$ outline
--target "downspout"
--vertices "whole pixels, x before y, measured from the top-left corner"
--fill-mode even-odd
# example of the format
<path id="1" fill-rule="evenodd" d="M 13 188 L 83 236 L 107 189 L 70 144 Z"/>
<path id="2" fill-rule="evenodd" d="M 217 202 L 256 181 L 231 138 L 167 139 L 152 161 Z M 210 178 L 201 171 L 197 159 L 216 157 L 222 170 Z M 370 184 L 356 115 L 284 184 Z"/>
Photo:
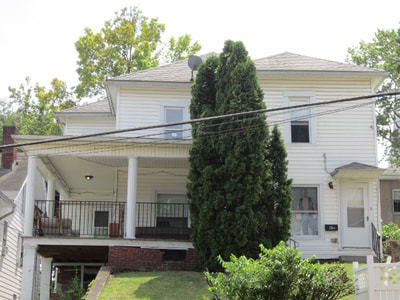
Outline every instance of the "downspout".
<path id="1" fill-rule="evenodd" d="M 325 172 L 331 176 L 333 175 L 327 170 L 327 157 L 326 153 L 323 153 L 324 163 L 324 168 Z"/>

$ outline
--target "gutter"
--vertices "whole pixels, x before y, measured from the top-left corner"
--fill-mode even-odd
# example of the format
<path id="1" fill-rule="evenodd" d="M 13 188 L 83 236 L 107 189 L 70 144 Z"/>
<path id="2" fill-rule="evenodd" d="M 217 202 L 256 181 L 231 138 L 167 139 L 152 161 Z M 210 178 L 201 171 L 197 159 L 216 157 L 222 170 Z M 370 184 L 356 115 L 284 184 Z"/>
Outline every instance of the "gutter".
<path id="1" fill-rule="evenodd" d="M 1 220 L 5 218 L 14 213 L 15 209 L 15 204 L 13 204 L 11 211 L 2 216 L 0 216 L 0 220 Z"/>

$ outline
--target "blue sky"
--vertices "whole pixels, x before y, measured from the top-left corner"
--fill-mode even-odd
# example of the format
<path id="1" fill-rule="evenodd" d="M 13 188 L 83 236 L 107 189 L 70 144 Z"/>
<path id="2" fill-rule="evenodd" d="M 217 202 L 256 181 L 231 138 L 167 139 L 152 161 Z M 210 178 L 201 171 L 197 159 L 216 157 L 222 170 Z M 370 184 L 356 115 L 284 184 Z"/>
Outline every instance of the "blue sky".
<path id="1" fill-rule="evenodd" d="M 230 39 L 243 41 L 253 59 L 280 53 L 285 51 L 344 62 L 348 47 L 356 45 L 363 39 L 369 42 L 377 29 L 399 28 L 400 14 L 400 0 L 382 0 L 378 1 L 362 0 L 301 0 L 265 0 L 261 1 L 211 0 L 194 1 L 186 0 L 139 0 L 135 1 L 121 0 L 106 1 L 98 0 L 0 0 L 0 100 L 8 97 L 8 86 L 17 87 L 28 75 L 33 83 L 48 86 L 52 78 L 56 77 L 67 82 L 69 87 L 77 84 L 76 66 L 77 56 L 74 44 L 83 33 L 86 26 L 98 31 L 106 20 L 112 19 L 115 12 L 126 6 L 138 6 L 146 17 L 157 17 L 160 22 L 166 24 L 165 40 L 188 33 L 204 47 L 201 53 L 221 51 L 225 40 Z"/>

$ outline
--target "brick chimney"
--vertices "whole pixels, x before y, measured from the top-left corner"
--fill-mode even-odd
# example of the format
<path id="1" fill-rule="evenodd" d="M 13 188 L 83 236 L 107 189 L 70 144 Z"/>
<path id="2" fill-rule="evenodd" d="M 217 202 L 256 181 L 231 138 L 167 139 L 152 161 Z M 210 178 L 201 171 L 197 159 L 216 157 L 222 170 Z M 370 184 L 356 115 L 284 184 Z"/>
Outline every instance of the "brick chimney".
<path id="1" fill-rule="evenodd" d="M 14 162 L 16 161 L 17 155 L 17 148 L 15 147 L 13 148 L 8 148 L 2 149 L 2 153 L 1 168 L 4 169 L 12 169 L 14 166 Z M 3 126 L 3 145 L 7 145 L 15 143 L 11 136 L 12 135 L 17 134 L 18 132 L 17 128 L 14 126 Z"/>

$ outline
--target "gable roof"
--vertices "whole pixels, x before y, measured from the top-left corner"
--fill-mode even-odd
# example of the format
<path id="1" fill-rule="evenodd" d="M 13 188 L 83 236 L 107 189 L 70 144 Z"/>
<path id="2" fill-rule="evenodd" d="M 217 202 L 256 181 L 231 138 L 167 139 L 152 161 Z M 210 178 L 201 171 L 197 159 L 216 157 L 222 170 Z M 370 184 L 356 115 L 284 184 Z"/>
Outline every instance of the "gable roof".
<path id="1" fill-rule="evenodd" d="M 398 168 L 391 167 L 386 169 L 385 170 L 380 178 L 382 180 L 400 180 L 400 169 Z"/>
<path id="2" fill-rule="evenodd" d="M 188 64 L 188 59 L 185 59 L 169 64 L 155 67 L 123 75 L 108 79 L 106 82 L 119 81 L 131 81 L 154 82 L 159 82 L 190 83 L 191 75 L 191 70 Z M 212 52 L 204 55 L 199 55 L 203 62 L 210 56 L 218 54 L 213 52 Z"/>
<path id="3" fill-rule="evenodd" d="M 373 77 L 375 86 L 379 84 L 387 75 L 385 71 L 344 63 L 311 57 L 287 52 L 254 60 L 257 71 L 261 74 L 267 74 L 276 75 L 281 73 L 290 74 L 321 74 L 321 73 L 339 76 L 345 75 L 354 76 L 362 76 Z M 136 83 L 139 84 L 150 84 L 154 83 L 169 84 L 171 83 L 191 85 L 191 70 L 188 64 L 188 58 L 169 64 L 155 67 L 107 79 L 105 83 L 106 89 L 110 99 L 116 92 L 115 88 L 110 88 L 114 85 L 120 85 Z M 111 99 L 80 106 L 76 106 L 72 108 L 57 112 L 55 116 L 67 116 L 89 114 L 93 115 L 113 113 Z M 210 56 L 219 54 L 212 52 L 199 57 L 204 61 Z"/>
<path id="4" fill-rule="evenodd" d="M 283 53 L 254 60 L 255 65 L 258 72 L 263 72 L 267 71 L 274 72 L 326 72 L 333 73 L 337 72 L 344 73 L 353 73 L 362 74 L 373 76 L 385 76 L 386 72 L 381 70 L 350 64 L 337 62 L 328 60 L 301 55 L 288 52 Z M 188 65 L 188 58 L 174 63 L 160 66 L 108 79 L 106 83 L 118 81 L 160 82 L 190 82 L 191 75 L 191 71 Z M 214 55 L 219 55 L 216 53 L 210 53 L 200 56 L 203 61 L 209 56 Z"/>
<path id="5" fill-rule="evenodd" d="M 342 173 L 344 175 L 355 174 L 359 174 L 360 170 L 364 174 L 371 177 L 376 177 L 380 175 L 383 171 L 383 169 L 370 165 L 357 162 L 354 162 L 338 167 L 333 171 L 329 174 L 333 177 L 337 177 L 336 176 Z"/>
<path id="6" fill-rule="evenodd" d="M 70 116 L 76 114 L 80 114 L 78 115 L 85 114 L 102 114 L 100 115 L 106 114 L 110 114 L 110 110 L 109 101 L 107 100 L 101 100 L 96 102 L 84 104 L 85 105 L 77 105 L 73 107 L 63 110 L 59 111 L 55 113 L 55 116 L 59 116 L 66 115 Z"/>
<path id="7" fill-rule="evenodd" d="M 380 74 L 381 76 L 387 73 L 381 70 L 345 63 L 342 63 L 334 61 L 301 55 L 288 52 L 285 52 L 280 54 L 254 60 L 254 62 L 258 71 L 306 71 L 329 72 L 355 72 L 370 73 L 371 75 L 374 73 Z"/>

